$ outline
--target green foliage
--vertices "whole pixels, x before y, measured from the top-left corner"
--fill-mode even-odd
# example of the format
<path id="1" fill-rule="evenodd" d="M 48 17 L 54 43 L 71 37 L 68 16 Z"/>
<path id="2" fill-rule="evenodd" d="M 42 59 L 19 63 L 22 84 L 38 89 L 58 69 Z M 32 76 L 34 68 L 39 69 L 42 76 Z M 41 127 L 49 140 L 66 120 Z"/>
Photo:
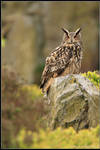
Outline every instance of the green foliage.
<path id="1" fill-rule="evenodd" d="M 44 69 L 45 63 L 42 61 L 41 65 L 40 63 L 38 64 L 37 65 L 35 69 L 35 73 L 38 74 L 38 73 L 42 73 L 43 69 Z"/>
<path id="2" fill-rule="evenodd" d="M 5 39 L 3 37 L 1 43 L 2 41 L 1 45 L 2 43 L 2 48 L 6 47 L 5 46 Z"/>
<path id="3" fill-rule="evenodd" d="M 21 130 L 17 138 L 17 140 L 19 144 L 19 148 L 99 148 L 99 139 L 98 135 L 100 132 L 100 128 L 99 126 L 95 128 L 90 130 L 86 130 L 86 129 L 79 131 L 79 133 L 76 133 L 74 129 L 71 127 L 67 129 L 57 128 L 56 130 L 52 131 L 51 131 L 48 129 L 45 130 L 45 131 L 41 129 L 38 134 L 30 131 L 27 131 L 24 129 Z"/>
<path id="4" fill-rule="evenodd" d="M 87 73 L 83 73 L 82 75 L 88 78 L 96 87 L 100 87 L 100 76 L 96 71 L 92 72 L 88 71 Z"/>
<path id="5" fill-rule="evenodd" d="M 25 85 L 21 87 L 21 91 L 27 92 L 28 93 L 30 98 L 34 100 L 35 99 L 39 98 L 37 97 L 42 97 L 43 95 L 42 91 L 40 90 L 38 86 L 34 84 L 35 85 Z"/>
<path id="6" fill-rule="evenodd" d="M 35 67 L 35 71 L 34 72 L 35 76 L 34 79 L 36 84 L 40 85 L 40 81 L 41 77 L 45 64 L 45 63 L 42 59 L 42 62 L 40 59 L 40 63 L 38 63 Z"/>
<path id="7" fill-rule="evenodd" d="M 57 128 L 56 130 L 52 131 L 49 130 L 51 129 L 47 129 L 47 120 L 48 114 L 50 107 L 45 103 L 43 99 L 43 95 L 41 91 L 37 85 L 22 85 L 18 83 L 18 77 L 15 72 L 14 72 L 10 70 L 6 67 L 2 67 L 2 148 L 18 148 L 16 147 L 23 148 L 98 148 L 99 144 L 98 143 L 98 139 L 100 132 L 100 128 L 98 127 L 94 129 L 88 130 L 83 130 L 81 131 L 77 134 L 72 128 L 66 129 Z M 87 72 L 89 73 L 83 74 L 83 75 L 89 78 L 97 86 L 100 81 L 100 76 L 95 72 L 91 73 Z"/>
<path id="8" fill-rule="evenodd" d="M 10 148 L 17 147 L 16 143 L 14 140 L 16 137 L 20 129 L 24 127 L 27 129 L 25 130 L 38 131 L 38 128 L 45 128 L 46 126 L 46 122 L 44 117 L 47 115 L 48 109 L 48 108 L 44 102 L 43 98 L 42 100 L 42 95 L 41 91 L 38 86 L 34 85 L 30 86 L 31 85 L 19 85 L 18 82 L 18 77 L 14 72 L 10 70 L 6 67 L 2 67 L 2 148 Z"/>

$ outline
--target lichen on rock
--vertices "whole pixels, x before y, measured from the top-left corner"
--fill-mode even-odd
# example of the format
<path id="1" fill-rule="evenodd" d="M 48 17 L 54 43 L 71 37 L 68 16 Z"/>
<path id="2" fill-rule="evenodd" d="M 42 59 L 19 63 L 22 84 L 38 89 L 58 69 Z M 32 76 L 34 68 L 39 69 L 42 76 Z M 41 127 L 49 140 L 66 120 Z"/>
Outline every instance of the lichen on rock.
<path id="1" fill-rule="evenodd" d="M 100 104 L 99 96 L 100 92 L 98 88 L 88 79 L 80 74 L 71 74 L 66 76 L 55 78 L 53 83 L 49 91 L 48 98 L 51 102 L 51 109 L 49 121 L 49 126 L 53 129 L 54 129 L 60 126 L 66 128 L 70 126 L 71 126 L 77 131 L 81 130 L 81 129 L 94 127 L 98 124 L 100 123 L 100 118 L 99 113 L 100 115 L 99 108 L 99 102 Z"/>

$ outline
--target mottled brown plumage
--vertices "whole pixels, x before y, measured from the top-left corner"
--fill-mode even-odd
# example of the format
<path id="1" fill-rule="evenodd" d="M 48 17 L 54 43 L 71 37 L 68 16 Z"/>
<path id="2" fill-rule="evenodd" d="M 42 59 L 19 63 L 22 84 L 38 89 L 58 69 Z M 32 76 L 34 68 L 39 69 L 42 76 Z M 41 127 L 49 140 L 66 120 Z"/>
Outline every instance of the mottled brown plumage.
<path id="1" fill-rule="evenodd" d="M 77 32 L 69 32 L 68 30 L 64 29 L 62 29 L 64 32 L 63 40 L 60 46 L 53 50 L 50 54 L 46 59 L 45 67 L 43 71 L 42 76 L 41 84 L 40 89 L 41 87 L 43 92 L 47 92 L 50 86 L 51 85 L 54 78 L 60 76 L 64 76 L 68 74 L 70 74 L 79 73 L 80 71 L 82 55 L 82 45 L 80 32 L 81 30 L 80 28 L 75 31 Z"/>

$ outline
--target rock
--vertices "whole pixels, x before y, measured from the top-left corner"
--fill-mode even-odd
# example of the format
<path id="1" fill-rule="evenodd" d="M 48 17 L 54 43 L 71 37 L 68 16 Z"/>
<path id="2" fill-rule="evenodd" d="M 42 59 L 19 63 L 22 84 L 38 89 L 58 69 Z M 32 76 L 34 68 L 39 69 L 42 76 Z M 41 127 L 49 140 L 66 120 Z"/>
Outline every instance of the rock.
<path id="1" fill-rule="evenodd" d="M 12 70 L 16 71 L 16 73 L 20 74 L 21 78 L 22 78 L 28 83 L 32 83 L 37 80 L 36 79 L 34 78 L 37 78 L 38 74 L 35 73 L 36 67 L 40 65 L 41 61 L 41 57 L 43 56 L 43 48 L 44 44 L 43 27 L 41 19 L 41 17 L 37 15 L 31 16 L 22 14 L 18 14 L 13 16 L 14 19 L 13 24 L 9 32 L 8 37 L 6 41 L 5 47 L 2 51 L 2 55 L 3 59 L 2 62 L 3 66 L 4 64 L 9 66 L 13 69 Z M 39 81 L 40 77 L 38 77 L 37 81 L 38 79 Z"/>
<path id="2" fill-rule="evenodd" d="M 100 108 L 99 110 L 100 102 L 100 98 L 99 100 L 100 93 L 99 89 L 92 84 L 87 78 L 80 75 L 72 74 L 74 75 L 69 75 L 62 77 L 55 78 L 53 83 L 49 91 L 48 98 L 51 102 L 51 110 L 49 120 L 50 118 L 50 120 L 49 124 L 50 128 L 54 129 L 60 126 L 66 128 L 71 126 L 77 131 L 78 131 L 85 128 L 89 128 L 97 126 L 100 122 Z"/>
<path id="3" fill-rule="evenodd" d="M 2 34 L 3 38 L 5 38 L 5 46 L 2 50 L 2 65 L 7 65 L 21 77 L 21 79 L 24 79 L 26 83 L 31 84 L 31 83 L 35 83 L 39 84 L 43 66 L 44 64 L 43 55 L 43 51 L 45 43 L 44 27 L 43 20 L 44 17 L 42 11 L 40 3 L 30 2 L 20 2 L 22 3 L 16 2 L 12 2 L 8 3 L 3 3 L 2 6 L 3 6 L 2 13 L 2 27 L 3 25 Z"/>

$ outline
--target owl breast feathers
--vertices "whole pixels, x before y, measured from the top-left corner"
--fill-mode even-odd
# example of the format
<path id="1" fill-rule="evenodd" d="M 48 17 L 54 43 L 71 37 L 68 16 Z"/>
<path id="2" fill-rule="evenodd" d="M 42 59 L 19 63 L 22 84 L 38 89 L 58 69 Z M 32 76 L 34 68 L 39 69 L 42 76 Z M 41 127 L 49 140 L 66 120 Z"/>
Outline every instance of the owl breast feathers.
<path id="1" fill-rule="evenodd" d="M 68 43 L 69 38 L 71 38 L 72 38 L 72 35 L 75 36 L 76 34 L 79 30 L 78 28 L 77 32 L 70 32 L 74 34 L 72 34 L 70 34 L 67 30 L 63 29 L 64 32 L 65 30 L 65 35 L 64 34 L 65 38 L 63 40 L 62 44 L 53 51 L 50 54 L 46 59 L 45 67 L 43 71 L 41 80 L 41 84 L 40 89 L 41 87 L 43 92 L 48 92 L 48 90 L 50 86 L 51 85 L 54 78 L 60 76 L 64 76 L 71 73 L 79 73 L 79 72 L 81 65 L 82 54 L 81 47 L 81 43 L 77 38 L 77 42 L 74 40 L 74 43 L 73 41 L 69 41 Z M 68 37 L 65 36 L 70 36 L 69 37 L 68 39 Z M 73 40 L 73 39 L 70 39 L 72 40 Z"/>

